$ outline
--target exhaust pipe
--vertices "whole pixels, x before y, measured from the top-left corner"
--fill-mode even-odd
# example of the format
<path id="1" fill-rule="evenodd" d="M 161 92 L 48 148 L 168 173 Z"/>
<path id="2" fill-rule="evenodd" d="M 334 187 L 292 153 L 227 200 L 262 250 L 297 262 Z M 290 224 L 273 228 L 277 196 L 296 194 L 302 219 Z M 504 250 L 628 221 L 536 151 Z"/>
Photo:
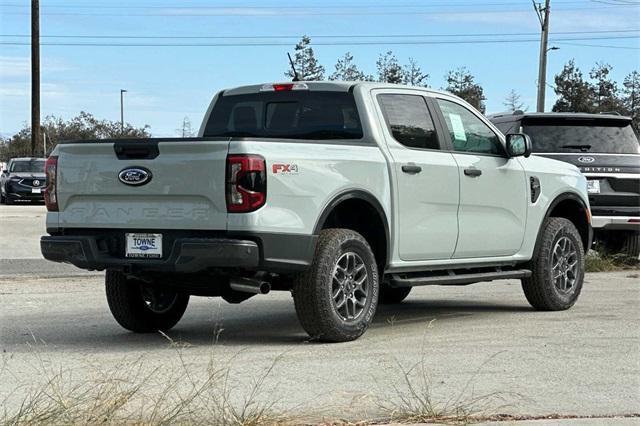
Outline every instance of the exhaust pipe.
<path id="1" fill-rule="evenodd" d="M 257 294 L 261 294 L 265 295 L 269 293 L 271 289 L 271 284 L 265 281 L 255 279 L 247 278 L 232 278 L 229 282 L 231 289 L 241 292 L 248 293 Z"/>

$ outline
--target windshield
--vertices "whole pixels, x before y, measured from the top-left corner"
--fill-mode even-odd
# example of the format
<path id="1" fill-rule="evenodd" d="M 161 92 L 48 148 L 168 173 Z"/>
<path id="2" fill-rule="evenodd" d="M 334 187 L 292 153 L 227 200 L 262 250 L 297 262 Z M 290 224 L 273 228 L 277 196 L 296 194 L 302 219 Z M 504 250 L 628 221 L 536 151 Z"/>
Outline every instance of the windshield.
<path id="1" fill-rule="evenodd" d="M 11 164 L 11 168 L 9 171 L 12 173 L 44 173 L 45 164 L 45 160 L 18 160 L 20 161 L 15 161 Z"/>
<path id="2" fill-rule="evenodd" d="M 523 123 L 523 132 L 530 136 L 532 140 L 534 152 L 578 152 L 626 154 L 640 154 L 640 148 L 638 139 L 633 130 L 630 122 L 625 120 L 587 120 L 581 121 L 565 120 L 563 121 L 537 122 Z"/>
<path id="3" fill-rule="evenodd" d="M 363 135 L 360 121 L 352 93 L 340 92 L 280 91 L 282 92 L 265 92 L 243 95 L 223 96 L 217 100 L 204 131 L 204 137 L 225 136 L 324 140 L 329 139 L 360 139 Z"/>

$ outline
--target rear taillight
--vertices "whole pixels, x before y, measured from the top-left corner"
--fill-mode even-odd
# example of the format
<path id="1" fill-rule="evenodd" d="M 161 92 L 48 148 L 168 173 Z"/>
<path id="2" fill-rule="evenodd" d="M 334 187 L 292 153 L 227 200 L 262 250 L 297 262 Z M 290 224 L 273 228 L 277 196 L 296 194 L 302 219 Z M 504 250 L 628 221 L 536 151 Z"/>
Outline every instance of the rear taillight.
<path id="1" fill-rule="evenodd" d="M 51 156 L 46 160 L 45 167 L 45 172 L 47 181 L 47 185 L 44 194 L 44 198 L 47 210 L 50 211 L 58 211 L 57 184 L 57 168 L 58 156 Z"/>
<path id="2" fill-rule="evenodd" d="M 227 211 L 233 213 L 241 213 L 255 211 L 266 203 L 266 167 L 264 158 L 257 155 L 230 155 L 227 157 L 226 172 L 226 193 Z"/>

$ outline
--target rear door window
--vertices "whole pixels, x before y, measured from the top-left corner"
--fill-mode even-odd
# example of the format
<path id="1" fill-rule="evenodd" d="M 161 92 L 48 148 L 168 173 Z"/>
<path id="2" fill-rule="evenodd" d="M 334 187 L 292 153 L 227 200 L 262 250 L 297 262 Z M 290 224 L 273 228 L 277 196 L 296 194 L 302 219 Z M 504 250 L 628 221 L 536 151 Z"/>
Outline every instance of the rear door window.
<path id="1" fill-rule="evenodd" d="M 377 96 L 378 101 L 382 110 L 386 124 L 394 139 L 403 145 L 411 148 L 430 149 L 440 149 L 439 141 L 434 123 L 426 104 L 424 97 L 417 95 L 393 94 L 382 94 Z"/>
<path id="2" fill-rule="evenodd" d="M 204 136 L 209 137 L 220 136 L 326 140 L 331 139 L 362 139 L 363 132 L 355 101 L 351 93 L 343 92 L 301 91 L 265 92 L 242 95 L 222 96 L 217 101 L 205 128 Z"/>

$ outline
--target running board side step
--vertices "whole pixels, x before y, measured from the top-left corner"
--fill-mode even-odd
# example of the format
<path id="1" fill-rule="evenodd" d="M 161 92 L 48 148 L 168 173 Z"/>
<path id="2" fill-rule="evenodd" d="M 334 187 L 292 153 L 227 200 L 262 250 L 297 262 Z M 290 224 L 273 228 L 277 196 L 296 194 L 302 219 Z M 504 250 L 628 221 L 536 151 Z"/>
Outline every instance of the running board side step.
<path id="1" fill-rule="evenodd" d="M 395 288 L 432 285 L 465 285 L 482 282 L 505 279 L 517 279 L 530 277 L 532 273 L 531 270 L 521 269 L 519 270 L 514 270 L 471 273 L 462 273 L 453 270 L 443 271 L 445 274 L 436 275 L 410 276 L 401 276 L 401 274 L 392 274 L 390 278 L 390 286 Z"/>

